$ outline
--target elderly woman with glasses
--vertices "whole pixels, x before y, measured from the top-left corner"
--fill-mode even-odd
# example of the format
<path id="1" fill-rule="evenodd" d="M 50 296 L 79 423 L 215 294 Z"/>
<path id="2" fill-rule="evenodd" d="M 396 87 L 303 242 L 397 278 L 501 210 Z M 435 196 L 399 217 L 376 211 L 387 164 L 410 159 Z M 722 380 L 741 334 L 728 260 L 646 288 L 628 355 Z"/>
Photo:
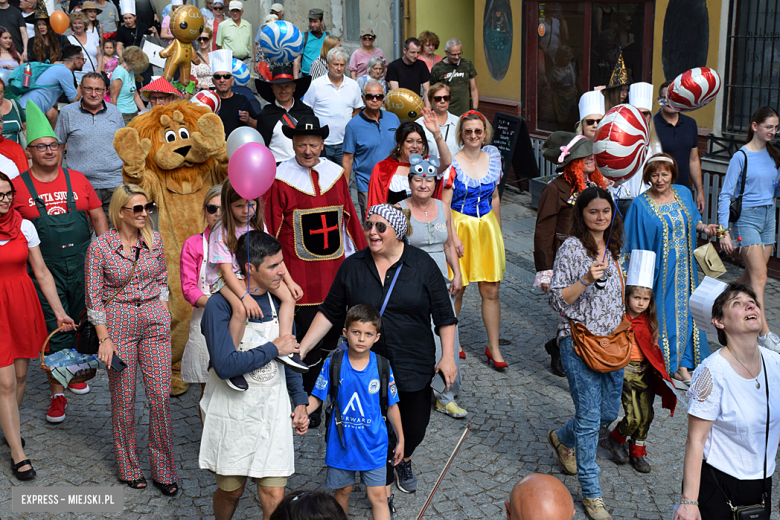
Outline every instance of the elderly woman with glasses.
<path id="1" fill-rule="evenodd" d="M 458 144 L 456 127 L 457 129 L 458 117 L 449 112 L 451 96 L 451 90 L 449 86 L 443 83 L 435 83 L 429 90 L 427 96 L 440 128 L 441 134 L 444 138 L 444 141 L 453 156 L 463 147 Z M 432 152 L 437 149 L 434 135 L 425 127 L 425 133 L 428 143 L 429 148 Z M 424 125 L 422 117 L 417 120 L 418 124 Z"/>
<path id="2" fill-rule="evenodd" d="M 374 46 L 376 36 L 371 28 L 366 28 L 361 30 L 360 37 L 362 47 L 355 50 L 352 54 L 347 68 L 350 72 L 351 78 L 355 80 L 368 73 L 370 61 L 374 58 L 379 58 L 386 65 L 386 59 L 383 51 L 379 48 Z"/>
<path id="3" fill-rule="evenodd" d="M 377 56 L 370 59 L 367 64 L 366 69 L 367 72 L 357 78 L 358 85 L 363 92 L 368 79 L 377 81 L 382 85 L 385 92 L 387 92 L 387 86 L 384 77 L 386 70 L 386 63 L 383 58 Z"/>
<path id="4" fill-rule="evenodd" d="M 108 367 L 109 387 L 111 398 L 114 447 L 119 479 L 135 490 L 147 487 L 138 453 L 135 429 L 136 376 L 139 366 L 142 372 L 146 396 L 149 402 L 149 455 L 153 482 L 167 497 L 178 493 L 177 475 L 173 453 L 173 442 L 170 403 L 171 316 L 168 305 L 168 275 L 163 244 L 159 233 L 152 230 L 150 216 L 154 206 L 140 186 L 124 184 L 115 189 L 109 209 L 110 219 L 115 228 L 93 240 L 87 252 L 85 269 L 87 315 L 95 328 L 99 343 L 98 357 Z"/>

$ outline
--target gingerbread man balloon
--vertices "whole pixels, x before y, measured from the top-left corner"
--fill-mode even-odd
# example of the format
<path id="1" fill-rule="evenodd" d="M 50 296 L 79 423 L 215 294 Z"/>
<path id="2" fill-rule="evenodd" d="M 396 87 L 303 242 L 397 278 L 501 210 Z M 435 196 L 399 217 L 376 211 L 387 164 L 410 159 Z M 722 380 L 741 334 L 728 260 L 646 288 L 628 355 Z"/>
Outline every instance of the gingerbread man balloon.
<path id="1" fill-rule="evenodd" d="M 172 15 L 170 22 L 170 30 L 175 39 L 158 55 L 167 59 L 163 74 L 166 80 L 173 81 L 174 72 L 178 69 L 180 73 L 180 83 L 186 87 L 190 81 L 190 72 L 192 63 L 199 64 L 200 62 L 193 48 L 192 44 L 201 34 L 205 25 L 204 17 L 196 6 L 186 5 L 177 9 Z"/>

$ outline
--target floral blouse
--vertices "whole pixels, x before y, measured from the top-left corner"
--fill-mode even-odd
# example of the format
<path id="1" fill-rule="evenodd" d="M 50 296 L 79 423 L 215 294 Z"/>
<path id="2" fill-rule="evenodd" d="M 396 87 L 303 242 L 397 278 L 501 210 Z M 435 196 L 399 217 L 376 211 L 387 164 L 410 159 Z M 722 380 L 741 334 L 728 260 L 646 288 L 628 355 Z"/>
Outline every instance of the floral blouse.
<path id="1" fill-rule="evenodd" d="M 587 272 L 595 259 L 589 256 L 579 239 L 570 236 L 560 247 L 555 258 L 552 279 L 549 290 L 549 305 L 561 314 L 561 321 L 558 326 L 557 338 L 559 342 L 566 337 L 571 336 L 570 321 L 581 323 L 587 327 L 590 332 L 596 335 L 607 335 L 612 333 L 620 324 L 625 313 L 618 263 L 608 255 L 609 266 L 606 272 L 607 280 L 605 289 L 598 289 L 595 284 L 588 287 L 571 306 L 562 298 L 562 290 L 580 280 Z"/>
<path id="2" fill-rule="evenodd" d="M 106 313 L 110 310 L 105 307 L 105 301 L 117 292 L 123 286 L 131 272 L 135 256 L 136 248 L 141 247 L 135 272 L 131 282 L 111 301 L 109 308 L 121 312 L 120 303 L 142 304 L 155 300 L 168 301 L 167 269 L 163 244 L 159 233 L 154 232 L 153 249 L 150 249 L 140 232 L 138 246 L 133 246 L 131 255 L 125 254 L 117 231 L 114 228 L 93 240 L 87 251 L 85 275 L 87 315 L 93 325 L 106 325 Z"/>

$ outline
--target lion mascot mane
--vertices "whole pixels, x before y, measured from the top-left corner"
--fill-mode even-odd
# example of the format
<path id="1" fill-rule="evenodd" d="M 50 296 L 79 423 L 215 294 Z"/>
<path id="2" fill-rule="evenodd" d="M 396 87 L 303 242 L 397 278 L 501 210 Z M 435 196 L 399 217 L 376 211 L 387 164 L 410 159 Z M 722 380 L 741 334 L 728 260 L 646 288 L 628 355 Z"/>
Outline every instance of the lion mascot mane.
<path id="1" fill-rule="evenodd" d="M 192 307 L 183 297 L 179 271 L 181 249 L 186 239 L 203 231 L 202 218 L 203 197 L 208 189 L 224 180 L 227 175 L 227 159 L 223 124 L 219 117 L 204 107 L 184 101 L 155 107 L 151 110 L 134 118 L 127 127 L 116 132 L 113 143 L 115 150 L 123 162 L 123 177 L 125 182 L 140 185 L 158 207 L 158 229 L 164 244 L 169 279 L 172 346 L 172 376 L 171 395 L 181 395 L 189 386 L 181 380 L 180 371 L 181 360 L 188 337 Z"/>

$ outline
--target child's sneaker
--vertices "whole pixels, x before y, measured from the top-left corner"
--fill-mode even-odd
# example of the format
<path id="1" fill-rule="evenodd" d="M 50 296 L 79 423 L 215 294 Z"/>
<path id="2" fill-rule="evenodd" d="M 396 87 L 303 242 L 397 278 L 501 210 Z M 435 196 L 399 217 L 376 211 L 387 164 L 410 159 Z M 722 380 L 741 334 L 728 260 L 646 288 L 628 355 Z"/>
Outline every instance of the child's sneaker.
<path id="1" fill-rule="evenodd" d="M 228 386 L 234 390 L 242 392 L 248 390 L 248 384 L 246 380 L 243 375 L 239 375 L 228 379 L 225 381 Z"/>
<path id="2" fill-rule="evenodd" d="M 394 520 L 394 515 L 397 511 L 393 504 L 394 494 L 387 498 L 387 499 L 390 515 L 390 520 Z"/>
<path id="3" fill-rule="evenodd" d="M 310 367 L 301 361 L 300 354 L 291 354 L 289 355 L 281 355 L 276 358 L 279 361 L 283 363 L 288 367 L 295 372 L 303 374 L 308 372 Z"/>

